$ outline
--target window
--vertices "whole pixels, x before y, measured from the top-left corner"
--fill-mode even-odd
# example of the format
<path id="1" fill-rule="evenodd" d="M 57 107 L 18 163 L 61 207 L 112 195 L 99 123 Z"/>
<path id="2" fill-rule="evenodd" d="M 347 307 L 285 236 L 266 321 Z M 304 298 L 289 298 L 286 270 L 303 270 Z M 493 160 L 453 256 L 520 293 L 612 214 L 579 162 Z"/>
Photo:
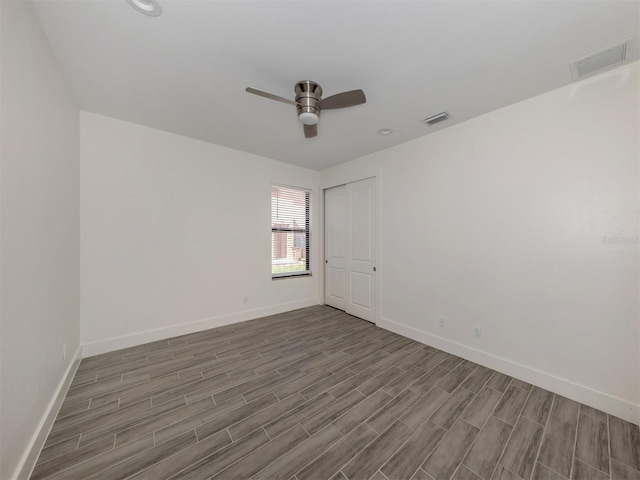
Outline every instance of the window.
<path id="1" fill-rule="evenodd" d="M 276 278 L 305 275 L 311 275 L 310 262 L 310 192 L 303 189 L 278 186 L 272 186 L 271 195 L 272 227 L 272 277 Z"/>

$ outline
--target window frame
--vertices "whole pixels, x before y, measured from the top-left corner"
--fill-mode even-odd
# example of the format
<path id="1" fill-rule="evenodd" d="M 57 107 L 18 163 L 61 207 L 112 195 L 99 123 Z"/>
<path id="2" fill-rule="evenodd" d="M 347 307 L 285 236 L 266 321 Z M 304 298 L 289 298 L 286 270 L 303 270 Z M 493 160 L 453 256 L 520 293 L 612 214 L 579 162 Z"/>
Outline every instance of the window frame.
<path id="1" fill-rule="evenodd" d="M 273 188 L 284 188 L 301 192 L 305 194 L 305 226 L 301 228 L 287 227 L 289 228 L 279 227 L 274 227 L 273 209 L 271 213 L 272 237 L 271 247 L 272 257 L 272 280 L 277 280 L 289 278 L 293 278 L 308 277 L 312 276 L 311 249 L 311 203 L 312 190 L 307 188 L 295 186 L 272 183 L 271 188 L 273 192 Z M 305 234 L 305 270 L 299 271 L 273 273 L 273 254 L 275 246 L 273 233 L 293 234 L 295 243 L 295 234 Z M 271 198 L 273 208 L 273 194 Z"/>

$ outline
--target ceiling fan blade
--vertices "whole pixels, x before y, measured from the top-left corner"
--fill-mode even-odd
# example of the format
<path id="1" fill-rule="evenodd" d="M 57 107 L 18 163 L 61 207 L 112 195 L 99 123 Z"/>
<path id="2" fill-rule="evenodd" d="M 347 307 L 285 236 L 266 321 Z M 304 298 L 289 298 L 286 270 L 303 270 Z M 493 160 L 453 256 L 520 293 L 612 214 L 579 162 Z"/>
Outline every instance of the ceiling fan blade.
<path id="1" fill-rule="evenodd" d="M 320 109 L 333 109 L 349 107 L 366 103 L 366 98 L 364 92 L 360 89 L 336 94 L 320 100 Z"/>
<path id="2" fill-rule="evenodd" d="M 304 130 L 305 138 L 311 138 L 317 136 L 317 124 L 315 125 L 304 125 Z"/>
<path id="3" fill-rule="evenodd" d="M 250 93 L 270 99 L 274 100 L 293 105 L 298 105 L 295 101 L 288 99 L 260 90 L 256 89 L 252 87 L 248 87 L 244 90 L 249 93 Z"/>

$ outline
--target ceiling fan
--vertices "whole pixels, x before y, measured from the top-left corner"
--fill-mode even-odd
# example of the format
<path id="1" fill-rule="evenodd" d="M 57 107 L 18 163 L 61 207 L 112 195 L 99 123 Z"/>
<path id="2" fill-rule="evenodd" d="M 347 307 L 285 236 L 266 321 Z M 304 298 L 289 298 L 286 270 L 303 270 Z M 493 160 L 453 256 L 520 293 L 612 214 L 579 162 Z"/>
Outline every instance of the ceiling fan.
<path id="1" fill-rule="evenodd" d="M 363 104 L 367 101 L 364 93 L 361 89 L 342 92 L 322 99 L 322 88 L 316 83 L 309 80 L 298 82 L 295 87 L 296 98 L 292 100 L 251 87 L 246 88 L 247 92 L 267 98 L 296 106 L 299 120 L 304 124 L 304 133 L 306 138 L 316 137 L 317 133 L 317 126 L 321 110 L 343 108 Z"/>

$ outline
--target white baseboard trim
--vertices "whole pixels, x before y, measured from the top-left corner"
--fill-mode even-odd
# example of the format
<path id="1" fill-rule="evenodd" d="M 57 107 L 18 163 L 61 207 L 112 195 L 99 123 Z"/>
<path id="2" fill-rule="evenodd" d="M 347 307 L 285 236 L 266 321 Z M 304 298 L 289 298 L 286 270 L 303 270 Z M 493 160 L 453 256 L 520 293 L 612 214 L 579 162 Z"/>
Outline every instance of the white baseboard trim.
<path id="1" fill-rule="evenodd" d="M 627 401 L 533 368 L 473 348 L 381 317 L 377 326 L 474 362 L 574 400 L 628 421 L 640 426 L 640 406 Z"/>
<path id="2" fill-rule="evenodd" d="M 232 324 L 312 306 L 322 303 L 318 298 L 309 299 L 250 310 L 243 311 L 157 329 L 82 344 L 83 357 L 88 357 L 117 350 L 177 336 Z"/>
<path id="3" fill-rule="evenodd" d="M 67 368 L 46 409 L 31 440 L 28 445 L 16 469 L 12 478 L 20 480 L 29 478 L 35 466 L 37 459 L 55 420 L 82 358 L 82 347 L 79 346 L 72 360 Z"/>

